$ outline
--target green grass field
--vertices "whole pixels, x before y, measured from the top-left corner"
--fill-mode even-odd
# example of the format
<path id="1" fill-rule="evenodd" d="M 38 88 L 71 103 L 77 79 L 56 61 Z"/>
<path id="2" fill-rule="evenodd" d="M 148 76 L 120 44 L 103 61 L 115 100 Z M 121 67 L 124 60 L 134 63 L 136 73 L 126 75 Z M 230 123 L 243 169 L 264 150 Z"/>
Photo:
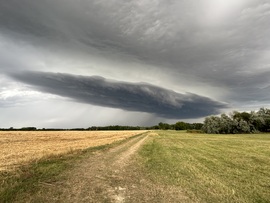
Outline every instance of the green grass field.
<path id="1" fill-rule="evenodd" d="M 144 146 L 140 152 L 146 171 L 154 181 L 165 184 L 177 186 L 181 187 L 185 193 L 192 201 L 203 202 L 261 202 L 270 202 L 270 134 L 230 135 L 221 135 L 191 134 L 182 132 L 170 131 L 156 131 L 159 135 L 154 137 Z"/>

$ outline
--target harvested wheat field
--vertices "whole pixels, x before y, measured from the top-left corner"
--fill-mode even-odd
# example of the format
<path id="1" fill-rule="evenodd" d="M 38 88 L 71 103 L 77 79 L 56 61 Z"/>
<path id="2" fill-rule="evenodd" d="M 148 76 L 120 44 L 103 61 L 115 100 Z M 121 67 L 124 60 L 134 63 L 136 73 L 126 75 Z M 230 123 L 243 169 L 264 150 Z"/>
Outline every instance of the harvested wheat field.
<path id="1" fill-rule="evenodd" d="M 11 131 L 2 131 L 0 134 L 0 171 L 4 171 L 13 170 L 20 166 L 47 156 L 56 155 L 62 154 L 70 152 L 74 150 L 79 150 L 101 145 L 109 144 L 116 141 L 122 140 L 127 138 L 144 132 L 145 131 L 76 131 Z"/>

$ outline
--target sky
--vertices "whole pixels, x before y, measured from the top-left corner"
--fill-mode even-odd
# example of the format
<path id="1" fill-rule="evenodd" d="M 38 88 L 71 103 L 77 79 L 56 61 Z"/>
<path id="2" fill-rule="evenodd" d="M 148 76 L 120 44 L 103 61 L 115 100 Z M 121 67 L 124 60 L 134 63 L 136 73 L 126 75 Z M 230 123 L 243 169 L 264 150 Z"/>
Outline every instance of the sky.
<path id="1" fill-rule="evenodd" d="M 112 125 L 134 125 L 150 126 L 161 122 L 174 123 L 178 121 L 193 122 L 203 122 L 204 117 L 234 111 L 249 111 L 270 107 L 270 1 L 264 0 L 117 0 L 0 0 L 0 128 L 35 126 L 39 128 L 69 128 Z"/>

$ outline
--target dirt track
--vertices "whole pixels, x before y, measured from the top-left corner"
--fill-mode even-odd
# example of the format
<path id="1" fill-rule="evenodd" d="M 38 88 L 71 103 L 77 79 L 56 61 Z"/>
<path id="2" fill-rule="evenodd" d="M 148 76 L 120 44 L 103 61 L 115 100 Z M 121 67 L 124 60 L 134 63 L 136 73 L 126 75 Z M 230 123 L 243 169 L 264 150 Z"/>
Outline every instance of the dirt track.
<path id="1" fill-rule="evenodd" d="M 44 200 L 44 192 L 42 195 L 42 200 L 48 202 L 91 202 L 95 203 L 102 202 L 111 202 L 115 203 L 128 202 L 189 202 L 188 200 L 178 188 L 154 184 L 142 171 L 136 160 L 137 155 L 136 152 L 147 140 L 151 139 L 151 135 L 147 134 L 143 134 L 111 149 L 104 152 L 99 152 L 85 159 L 66 174 L 67 178 L 65 182 L 57 183 L 53 185 L 43 185 L 46 198 Z M 33 203 L 37 199 L 41 199 L 38 197 L 33 197 Z"/>

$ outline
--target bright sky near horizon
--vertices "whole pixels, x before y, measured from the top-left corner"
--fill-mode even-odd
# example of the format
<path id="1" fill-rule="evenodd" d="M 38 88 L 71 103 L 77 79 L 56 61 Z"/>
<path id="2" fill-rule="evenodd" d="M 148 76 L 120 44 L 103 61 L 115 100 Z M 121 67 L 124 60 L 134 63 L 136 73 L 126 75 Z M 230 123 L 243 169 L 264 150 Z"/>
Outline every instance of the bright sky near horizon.
<path id="1" fill-rule="evenodd" d="M 203 121 L 204 117 L 234 110 L 243 111 L 257 110 L 261 107 L 270 108 L 270 25 L 270 2 L 266 0 L 134 0 L 127 1 L 123 0 L 35 0 L 0 0 L 0 128 L 34 126 L 40 128 L 47 127 L 63 128 L 86 127 L 97 125 L 152 125 L 162 122 L 173 123 L 180 120 L 190 122 Z"/>

